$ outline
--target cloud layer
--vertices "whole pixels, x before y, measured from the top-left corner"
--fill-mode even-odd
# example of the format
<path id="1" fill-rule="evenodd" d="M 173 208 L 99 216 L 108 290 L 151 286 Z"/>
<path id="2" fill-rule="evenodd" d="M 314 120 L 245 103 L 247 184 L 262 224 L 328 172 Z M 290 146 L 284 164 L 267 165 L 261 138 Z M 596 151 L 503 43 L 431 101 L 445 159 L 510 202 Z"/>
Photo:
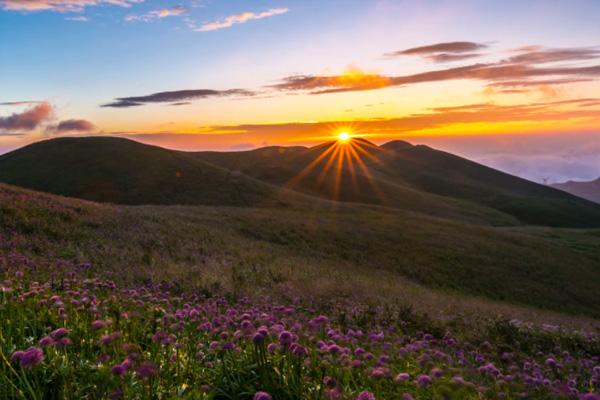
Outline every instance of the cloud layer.
<path id="1" fill-rule="evenodd" d="M 298 75 L 285 77 L 278 83 L 268 87 L 283 91 L 302 91 L 312 94 L 320 94 L 368 90 L 430 82 L 435 82 L 460 79 L 470 79 L 486 81 L 492 84 L 506 80 L 528 82 L 540 86 L 534 79 L 545 79 L 563 83 L 585 80 L 597 79 L 600 75 L 600 65 L 584 66 L 546 65 L 560 61 L 585 61 L 600 58 L 600 50 L 588 48 L 554 49 L 530 48 L 521 49 L 519 53 L 507 59 L 491 63 L 481 63 L 423 72 L 409 75 L 391 76 L 351 72 L 341 75 L 324 76 L 314 75 Z M 453 42 L 404 50 L 399 53 L 437 55 L 441 53 L 431 53 L 436 49 L 442 48 L 466 50 L 474 46 L 484 45 L 467 42 Z M 446 57 L 446 53 L 442 53 L 442 57 Z"/>

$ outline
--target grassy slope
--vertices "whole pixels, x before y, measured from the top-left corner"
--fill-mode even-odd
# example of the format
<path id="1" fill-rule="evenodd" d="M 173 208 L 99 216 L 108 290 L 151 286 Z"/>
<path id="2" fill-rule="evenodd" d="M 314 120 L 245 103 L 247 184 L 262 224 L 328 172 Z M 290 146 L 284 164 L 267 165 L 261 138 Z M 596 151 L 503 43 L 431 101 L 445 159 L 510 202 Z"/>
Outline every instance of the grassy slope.
<path id="1" fill-rule="evenodd" d="M 405 142 L 392 142 L 379 147 L 364 141 L 355 140 L 355 145 L 371 176 L 370 180 L 359 167 L 355 166 L 357 182 L 353 181 L 351 169 L 346 162 L 340 178 L 341 186 L 340 193 L 335 196 L 336 175 L 334 166 L 324 175 L 326 159 L 300 180 L 292 181 L 308 165 L 333 144 L 322 145 L 311 148 L 282 148 L 274 147 L 245 152 L 218 153 L 214 152 L 196 153 L 200 158 L 232 170 L 238 170 L 267 182 L 280 185 L 293 181 L 293 188 L 328 198 L 378 204 L 424 212 L 428 214 L 463 219 L 468 214 L 465 210 L 480 211 L 487 210 L 486 220 L 494 224 L 511 224 L 518 220 L 527 224 L 567 227 L 600 227 L 600 206 L 554 189 L 506 174 L 453 155 L 423 146 L 413 146 Z M 453 206 L 454 214 L 445 208 Z"/>
<path id="2" fill-rule="evenodd" d="M 52 259 L 59 257 L 89 260 L 100 270 L 113 272 L 123 279 L 175 279 L 183 285 L 245 293 L 262 290 L 287 293 L 295 292 L 326 296 L 387 297 L 389 301 L 403 299 L 414 302 L 427 301 L 433 307 L 442 307 L 452 296 L 443 294 L 439 297 L 411 282 L 417 282 L 428 287 L 600 318 L 600 269 L 600 231 L 575 231 L 546 228 L 490 228 L 451 222 L 403 211 L 344 204 L 309 209 L 299 206 L 279 210 L 223 207 L 117 207 L 61 198 L 0 185 L 0 255 L 16 251 L 38 258 Z"/>
<path id="3" fill-rule="evenodd" d="M 126 204 L 199 204 L 244 206 L 273 205 L 302 197 L 248 177 L 205 163 L 182 152 L 176 152 L 123 139 L 122 138 L 63 138 L 36 143 L 0 157 L 0 181 L 42 191 L 90 200 Z"/>

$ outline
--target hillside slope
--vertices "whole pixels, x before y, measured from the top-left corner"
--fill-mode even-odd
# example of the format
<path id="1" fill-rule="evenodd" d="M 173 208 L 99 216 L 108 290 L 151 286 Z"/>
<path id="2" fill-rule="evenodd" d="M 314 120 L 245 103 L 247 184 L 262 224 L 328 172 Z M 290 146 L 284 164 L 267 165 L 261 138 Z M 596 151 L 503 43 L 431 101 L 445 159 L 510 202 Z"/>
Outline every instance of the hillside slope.
<path id="1" fill-rule="evenodd" d="M 274 147 L 242 152 L 219 153 L 215 152 L 201 152 L 196 155 L 202 159 L 229 169 L 236 170 L 270 183 L 289 187 L 326 198 L 385 205 L 399 208 L 422 207 L 428 214 L 441 203 L 462 205 L 465 210 L 471 207 L 487 208 L 527 224 L 563 227 L 600 227 L 600 206 L 560 191 L 513 176 L 448 153 L 432 149 L 426 146 L 414 146 L 406 142 L 396 141 L 379 146 L 361 139 L 355 139 L 344 145 L 333 142 L 309 148 L 296 147 L 290 148 Z"/>
<path id="2" fill-rule="evenodd" d="M 201 161 L 186 154 L 119 138 L 94 137 L 90 138 L 62 138 L 39 142 L 0 156 L 0 181 L 45 192 L 96 201 L 123 204 L 205 204 L 243 206 L 276 204 L 284 197 L 293 197 L 292 193 L 283 193 L 280 189 L 256 180 Z"/>
<path id="3" fill-rule="evenodd" d="M 570 181 L 562 183 L 553 184 L 552 186 L 558 189 L 569 193 L 582 198 L 598 203 L 600 203 L 600 178 L 596 179 L 597 180 L 586 182 L 574 181 Z"/>
<path id="4" fill-rule="evenodd" d="M 353 204 L 315 208 L 254 208 L 195 206 L 113 206 L 54 196 L 0 184 L 0 268 L 4 259 L 23 255 L 28 259 L 45 260 L 52 263 L 63 258 L 91 264 L 95 271 L 110 274 L 119 281 L 168 281 L 183 286 L 211 292 L 222 291 L 235 295 L 266 293 L 270 295 L 334 298 L 349 297 L 361 301 L 375 298 L 387 302 L 401 301 L 430 313 L 459 312 L 448 308 L 458 302 L 473 310 L 485 307 L 485 300 L 461 301 L 464 295 L 600 318 L 600 243 L 598 230 L 570 230 L 550 228 L 495 228 L 459 223 L 401 210 Z"/>

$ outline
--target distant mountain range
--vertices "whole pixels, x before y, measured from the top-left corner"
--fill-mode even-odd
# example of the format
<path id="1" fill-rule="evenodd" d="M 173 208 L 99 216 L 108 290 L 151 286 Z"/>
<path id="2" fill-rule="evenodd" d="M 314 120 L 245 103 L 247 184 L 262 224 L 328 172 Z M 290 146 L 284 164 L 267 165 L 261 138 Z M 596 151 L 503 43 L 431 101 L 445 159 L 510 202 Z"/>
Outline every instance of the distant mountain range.
<path id="1" fill-rule="evenodd" d="M 552 186 L 556 188 L 572 194 L 579 197 L 598 203 L 600 203 L 600 178 L 592 181 L 569 181 L 562 183 L 553 184 Z"/>
<path id="2" fill-rule="evenodd" d="M 122 204 L 260 206 L 286 207 L 301 204 L 336 201 L 362 203 L 407 210 L 444 218 L 489 225 L 517 225 L 522 224 L 564 227 L 600 227 L 600 205 L 553 188 L 531 182 L 430 147 L 395 141 L 379 146 L 362 139 L 355 138 L 348 143 L 330 142 L 312 147 L 267 147 L 243 152 L 181 152 L 143 144 L 122 138 L 93 137 L 89 138 L 61 138 L 39 142 L 0 156 L 0 181 L 40 191 L 90 200 Z"/>

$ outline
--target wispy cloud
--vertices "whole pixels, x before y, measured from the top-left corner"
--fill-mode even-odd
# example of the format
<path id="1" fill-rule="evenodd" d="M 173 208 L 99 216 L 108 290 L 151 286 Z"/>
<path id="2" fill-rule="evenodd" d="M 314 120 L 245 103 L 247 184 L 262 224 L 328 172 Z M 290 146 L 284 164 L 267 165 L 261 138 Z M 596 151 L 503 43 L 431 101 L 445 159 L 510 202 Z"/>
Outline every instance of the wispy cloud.
<path id="1" fill-rule="evenodd" d="M 66 17 L 65 19 L 70 21 L 81 22 L 88 22 L 89 20 L 89 18 L 85 16 L 76 16 L 74 17 Z"/>
<path id="2" fill-rule="evenodd" d="M 556 49 L 550 48 L 544 48 L 540 46 L 528 46 L 526 47 L 514 50 L 520 54 L 518 54 L 509 58 L 506 62 L 512 63 L 539 64 L 564 61 L 579 61 L 596 59 L 600 57 L 600 49 L 596 48 L 560 48 Z"/>
<path id="3" fill-rule="evenodd" d="M 38 104 L 43 102 L 39 101 L 15 101 L 13 102 L 0 102 L 0 106 L 20 106 Z"/>
<path id="4" fill-rule="evenodd" d="M 101 105 L 103 107 L 108 107 L 123 108 L 139 106 L 150 103 L 173 103 L 176 105 L 183 105 L 186 101 L 214 97 L 243 97 L 254 96 L 256 93 L 249 90 L 243 89 L 213 90 L 215 89 L 195 89 L 193 90 L 185 90 L 161 92 L 143 96 L 136 96 L 116 98 L 114 102 Z"/>
<path id="5" fill-rule="evenodd" d="M 187 8 L 182 5 L 178 5 L 172 8 L 165 8 L 151 11 L 147 13 L 140 15 L 129 15 L 125 17 L 125 21 L 138 21 L 149 22 L 153 20 L 160 19 L 168 17 L 185 15 L 188 11 Z"/>
<path id="6" fill-rule="evenodd" d="M 417 56 L 436 62 L 449 62 L 463 60 L 471 58 L 475 58 L 483 55 L 476 52 L 489 46 L 485 44 L 465 41 L 457 41 L 453 42 L 445 42 L 424 46 L 416 47 L 384 54 L 384 56 L 390 57 L 405 56 Z"/>
<path id="7" fill-rule="evenodd" d="M 134 4 L 143 2 L 145 0 L 0 0 L 0 4 L 5 10 L 26 11 L 38 11 L 47 10 L 61 12 L 82 12 L 87 6 L 108 5 L 114 5 L 122 7 L 130 7 Z"/>
<path id="8" fill-rule="evenodd" d="M 5 117 L 0 117 L 0 131 L 31 131 L 47 121 L 53 115 L 53 108 L 48 102 L 43 102 L 32 106 L 23 112 L 15 113 Z"/>
<path id="9" fill-rule="evenodd" d="M 231 15 L 221 20 L 216 21 L 203 24 L 203 25 L 195 29 L 196 31 L 203 32 L 211 31 L 229 28 L 236 24 L 241 24 L 253 20 L 257 20 L 266 18 L 287 13 L 290 9 L 286 8 L 274 8 L 263 12 L 258 13 L 252 12 L 246 12 L 235 15 Z"/>

